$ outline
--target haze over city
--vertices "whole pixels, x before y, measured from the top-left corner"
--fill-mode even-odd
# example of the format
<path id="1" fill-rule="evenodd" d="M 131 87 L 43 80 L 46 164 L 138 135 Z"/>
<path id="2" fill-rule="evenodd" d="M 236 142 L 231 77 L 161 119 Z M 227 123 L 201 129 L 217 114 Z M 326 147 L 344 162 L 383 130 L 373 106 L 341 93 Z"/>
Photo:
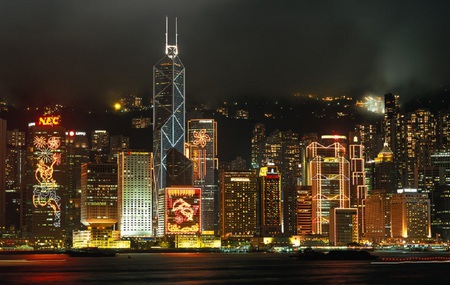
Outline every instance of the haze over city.
<path id="1" fill-rule="evenodd" d="M 402 101 L 447 88 L 450 66 L 445 63 L 448 59 L 450 25 L 446 16 L 448 1 L 344 1 L 238 1 L 230 0 L 208 1 L 112 1 L 0 1 L 1 26 L 0 33 L 2 63 L 0 67 L 0 96 L 15 104 L 48 102 L 81 105 L 89 101 L 90 106 L 107 107 L 123 95 L 134 94 L 149 101 L 152 94 L 152 65 L 160 59 L 164 49 L 165 17 L 178 18 L 178 42 L 180 55 L 187 69 L 186 82 L 187 102 L 216 104 L 231 97 L 248 96 L 272 98 L 286 98 L 295 93 L 323 96 L 348 96 L 359 97 L 368 93 L 380 95 L 390 92 L 402 94 Z M 170 30 L 174 28 L 171 21 Z"/>

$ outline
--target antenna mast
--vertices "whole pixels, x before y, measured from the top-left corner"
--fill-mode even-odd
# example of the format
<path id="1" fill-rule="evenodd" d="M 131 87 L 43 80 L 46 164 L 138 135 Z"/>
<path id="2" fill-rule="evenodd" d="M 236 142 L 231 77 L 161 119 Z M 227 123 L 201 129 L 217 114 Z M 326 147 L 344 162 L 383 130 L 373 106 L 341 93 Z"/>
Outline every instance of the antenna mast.
<path id="1" fill-rule="evenodd" d="M 177 40 L 178 35 L 177 28 L 177 18 L 175 18 L 175 45 L 169 45 L 168 40 L 169 27 L 168 22 L 168 17 L 166 17 L 166 47 L 165 52 L 169 57 L 169 58 L 173 59 L 178 55 Z"/>

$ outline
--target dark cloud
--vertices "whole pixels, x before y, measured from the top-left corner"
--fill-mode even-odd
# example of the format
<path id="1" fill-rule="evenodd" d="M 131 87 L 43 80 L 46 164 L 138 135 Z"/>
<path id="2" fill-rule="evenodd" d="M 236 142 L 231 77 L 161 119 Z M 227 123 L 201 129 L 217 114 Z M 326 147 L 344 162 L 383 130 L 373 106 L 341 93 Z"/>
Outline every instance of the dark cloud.
<path id="1" fill-rule="evenodd" d="M 178 41 L 180 56 L 187 69 L 186 87 L 188 100 L 195 102 L 220 100 L 241 95 L 266 96 L 289 96 L 295 92 L 334 95 L 346 94 L 358 96 L 368 92 L 382 94 L 386 92 L 399 92 L 406 97 L 448 86 L 449 80 L 450 22 L 446 19 L 447 1 L 295 1 L 242 0 L 102 1 L 0 1 L 0 96 L 12 100 L 37 102 L 42 100 L 81 104 L 110 104 L 121 95 L 134 93 L 150 99 L 152 91 L 152 67 L 164 54 L 164 19 L 178 17 Z"/>

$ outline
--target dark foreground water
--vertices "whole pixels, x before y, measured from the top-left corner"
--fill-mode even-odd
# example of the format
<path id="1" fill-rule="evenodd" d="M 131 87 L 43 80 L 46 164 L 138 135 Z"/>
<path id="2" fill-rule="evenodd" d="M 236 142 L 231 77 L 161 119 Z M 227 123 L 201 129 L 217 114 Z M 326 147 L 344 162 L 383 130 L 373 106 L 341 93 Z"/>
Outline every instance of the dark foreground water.
<path id="1" fill-rule="evenodd" d="M 269 254 L 260 253 L 238 254 L 203 253 L 146 253 L 144 254 L 120 254 L 115 257 L 69 257 L 63 254 L 15 255 L 14 256 L 0 255 L 0 284 L 127 284 L 282 284 L 421 284 L 450 284 L 450 263 L 442 262 L 412 263 L 391 263 L 375 264 L 370 261 L 302 261 L 291 258 L 286 254 Z"/>

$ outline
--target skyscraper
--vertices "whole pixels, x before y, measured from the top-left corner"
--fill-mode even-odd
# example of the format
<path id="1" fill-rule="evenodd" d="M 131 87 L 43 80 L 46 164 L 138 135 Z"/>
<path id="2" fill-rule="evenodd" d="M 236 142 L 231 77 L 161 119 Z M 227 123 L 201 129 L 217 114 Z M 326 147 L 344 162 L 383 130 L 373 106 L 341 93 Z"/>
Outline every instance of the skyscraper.
<path id="1" fill-rule="evenodd" d="M 118 182 L 117 163 L 107 162 L 90 162 L 81 164 L 81 223 L 87 227 L 87 231 L 74 231 L 73 238 L 73 247 L 86 247 L 90 246 L 97 247 L 107 247 L 111 239 L 115 240 L 119 239 L 119 231 L 115 228 L 118 221 Z"/>
<path id="2" fill-rule="evenodd" d="M 7 131 L 7 144 L 6 148 L 7 152 L 6 162 L 5 177 L 6 188 L 5 192 L 6 214 L 6 230 L 20 230 L 20 218 L 21 196 L 21 191 L 24 184 L 25 168 L 26 152 L 25 133 L 15 129 L 11 131 Z"/>
<path id="3" fill-rule="evenodd" d="M 391 202 L 391 237 L 396 238 L 422 239 L 431 237 L 430 222 L 430 201 L 427 194 L 419 193 L 414 189 L 402 189 L 397 191 L 399 192 L 393 195 Z"/>
<path id="4" fill-rule="evenodd" d="M 44 246 L 62 246 L 62 237 L 65 237 L 67 225 L 67 190 L 67 165 L 65 128 L 61 126 L 61 120 L 60 116 L 44 116 L 39 118 L 37 122 L 30 125 L 27 149 L 27 157 L 26 188 L 23 194 L 23 219 L 22 230 L 25 234 L 33 236 L 38 242 Z"/>
<path id="5" fill-rule="evenodd" d="M 218 168 L 217 147 L 217 122 L 212 119 L 192 119 L 188 121 L 188 130 L 187 135 L 189 150 L 189 157 L 193 162 L 194 186 L 202 188 L 202 231 L 213 231 L 218 232 L 218 214 L 219 210 L 218 205 L 218 196 L 217 173 Z"/>
<path id="6" fill-rule="evenodd" d="M 182 154 L 184 153 L 185 135 L 185 69 L 178 55 L 177 38 L 177 24 L 175 24 L 175 45 L 168 45 L 168 22 L 166 17 L 166 39 L 165 56 L 153 67 L 153 152 L 154 158 L 153 162 L 154 170 L 154 190 L 156 194 L 157 202 L 158 229 L 157 235 L 164 235 L 164 223 L 165 205 L 164 205 L 166 181 L 166 159 L 169 149 L 173 148 Z"/>
<path id="7" fill-rule="evenodd" d="M 152 236 L 152 187 L 151 164 L 151 153 L 147 152 L 129 151 L 124 151 L 118 153 L 118 198 L 119 220 L 119 228 L 121 232 L 121 236 Z"/>
<path id="8" fill-rule="evenodd" d="M 280 236 L 283 232 L 282 228 L 283 216 L 281 182 L 281 175 L 278 170 L 278 167 L 274 165 L 268 165 L 260 168 L 259 177 L 259 204 L 260 234 L 263 236 Z"/>
<path id="9" fill-rule="evenodd" d="M 330 212 L 335 208 L 348 208 L 350 203 L 349 183 L 350 177 L 350 169 L 349 162 L 345 157 L 345 147 L 337 141 L 329 146 L 324 146 L 314 142 L 307 147 L 307 156 L 309 161 L 310 183 L 312 186 L 312 216 L 313 234 L 328 236 L 329 232 Z"/>
<path id="10" fill-rule="evenodd" d="M 252 136 L 251 141 L 251 167 L 257 169 L 261 166 L 262 154 L 262 147 L 261 142 L 262 144 L 263 139 L 265 139 L 265 128 L 264 124 L 260 123 L 257 123 L 254 127 Z"/>
<path id="11" fill-rule="evenodd" d="M 6 167 L 5 163 L 7 156 L 6 147 L 7 121 L 0 118 L 0 230 L 6 227 L 6 210 L 5 212 L 6 205 L 6 194 L 5 171 Z"/>
<path id="12" fill-rule="evenodd" d="M 66 133 L 66 144 L 68 167 L 68 178 L 67 199 L 68 215 L 67 219 L 68 223 L 68 236 L 70 236 L 70 232 L 75 229 L 80 229 L 81 223 L 80 215 L 81 191 L 81 165 L 89 161 L 89 153 L 88 140 L 85 132 L 81 132 L 72 130 Z"/>
<path id="13" fill-rule="evenodd" d="M 360 238 L 364 232 L 364 223 L 365 205 L 365 201 L 367 197 L 367 191 L 365 169 L 364 148 L 358 139 L 356 135 L 349 147 L 350 173 L 351 177 L 350 184 L 350 193 L 351 207 L 358 209 L 357 210 L 357 216 L 359 233 Z"/>
<path id="14" fill-rule="evenodd" d="M 221 202 L 222 206 L 221 223 L 222 229 L 221 233 L 224 238 L 229 239 L 227 238 L 253 237 L 257 231 L 257 175 L 256 170 L 228 171 L 221 170 L 220 179 L 222 201 Z"/>
<path id="15" fill-rule="evenodd" d="M 85 226 L 96 227 L 111 227 L 118 222 L 118 212 L 117 207 L 118 199 L 117 182 L 118 178 L 117 171 L 117 163 L 100 163 L 88 162 L 81 165 L 81 221 Z"/>

